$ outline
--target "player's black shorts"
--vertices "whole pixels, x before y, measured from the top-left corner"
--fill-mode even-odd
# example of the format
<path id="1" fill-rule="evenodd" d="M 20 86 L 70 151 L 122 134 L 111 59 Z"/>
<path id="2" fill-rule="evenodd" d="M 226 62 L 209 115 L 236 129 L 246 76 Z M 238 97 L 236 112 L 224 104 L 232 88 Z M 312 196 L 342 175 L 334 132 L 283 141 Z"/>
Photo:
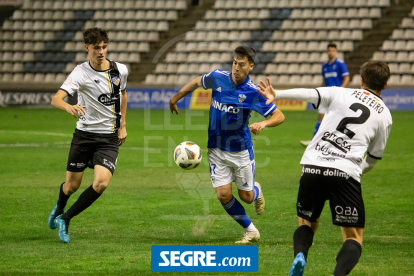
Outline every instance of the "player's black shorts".
<path id="1" fill-rule="evenodd" d="M 74 172 L 83 172 L 88 165 L 92 168 L 96 165 L 100 165 L 107 168 L 113 175 L 116 165 L 119 147 L 118 145 L 119 141 L 117 133 L 109 134 L 100 134 L 83 131 L 76 129 L 71 143 L 67 166 L 67 171 Z"/>
<path id="2" fill-rule="evenodd" d="M 333 224 L 340 226 L 351 227 L 356 227 L 363 228 L 365 223 L 365 212 L 360 183 L 344 172 L 337 169 L 307 165 L 303 166 L 297 202 L 297 215 L 311 222 L 315 222 L 319 218 L 325 204 L 325 200 L 329 200 Z"/>

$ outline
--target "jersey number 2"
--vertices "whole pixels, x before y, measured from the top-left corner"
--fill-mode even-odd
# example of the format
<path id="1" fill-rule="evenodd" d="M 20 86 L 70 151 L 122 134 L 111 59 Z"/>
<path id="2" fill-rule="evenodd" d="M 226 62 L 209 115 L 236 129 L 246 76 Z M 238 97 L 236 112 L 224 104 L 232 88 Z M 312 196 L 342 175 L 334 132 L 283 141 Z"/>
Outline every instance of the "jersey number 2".
<path id="1" fill-rule="evenodd" d="M 365 123 L 370 116 L 370 110 L 365 106 L 359 103 L 355 103 L 350 106 L 350 109 L 356 112 L 359 110 L 363 111 L 359 117 L 346 117 L 341 120 L 336 129 L 337 130 L 346 135 L 350 138 L 352 139 L 355 135 L 355 133 L 349 129 L 347 127 L 348 124 L 361 124 Z"/>

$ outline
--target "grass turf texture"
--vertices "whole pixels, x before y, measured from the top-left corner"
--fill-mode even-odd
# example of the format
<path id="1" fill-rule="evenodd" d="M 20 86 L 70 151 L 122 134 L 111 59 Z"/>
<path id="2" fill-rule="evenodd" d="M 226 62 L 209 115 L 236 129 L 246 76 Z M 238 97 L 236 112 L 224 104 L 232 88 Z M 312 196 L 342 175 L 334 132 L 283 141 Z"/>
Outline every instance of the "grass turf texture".
<path id="1" fill-rule="evenodd" d="M 0 274 L 37 274 L 146 275 L 151 274 L 150 250 L 152 245 L 232 245 L 244 232 L 235 221 L 223 218 L 226 213 L 214 195 L 208 176 L 208 166 L 206 152 L 202 164 L 194 171 L 184 171 L 175 165 L 172 158 L 173 149 L 180 142 L 190 139 L 206 149 L 208 112 L 181 110 L 178 117 L 162 110 L 127 110 L 127 141 L 120 149 L 117 168 L 108 188 L 100 199 L 70 223 L 70 244 L 63 244 L 58 240 L 57 230 L 49 230 L 46 220 L 58 197 L 59 185 L 64 181 L 69 145 L 76 120 L 62 110 L 0 109 Z M 362 257 L 351 275 L 414 275 L 412 252 L 414 240 L 412 217 L 414 209 L 412 184 L 414 177 L 412 162 L 414 150 L 412 123 L 414 119 L 414 112 L 392 112 L 394 124 L 383 159 L 374 169 L 361 180 L 366 209 L 366 224 Z M 262 131 L 255 142 L 256 180 L 262 184 L 266 202 L 266 213 L 260 217 L 255 214 L 252 205 L 243 204 L 248 214 L 262 234 L 259 249 L 259 275 L 287 275 L 293 258 L 292 235 L 297 226 L 295 204 L 301 169 L 299 162 L 304 150 L 298 140 L 310 138 L 316 119 L 316 112 L 285 112 L 286 122 L 279 127 Z M 328 204 L 323 212 L 319 229 L 309 253 L 305 275 L 332 275 L 335 265 L 335 258 L 342 244 L 340 229 L 332 225 Z M 68 200 L 68 206 L 72 205 L 82 191 L 93 182 L 93 170 L 86 169 L 80 190 Z M 191 184 L 198 172 L 201 178 L 197 192 Z M 175 179 L 183 173 L 188 182 L 180 180 L 181 186 Z M 258 114 L 254 114 L 250 123 L 261 120 Z M 208 201 L 193 197 L 201 194 Z M 249 275 L 252 273 L 232 273 L 236 275 Z"/>

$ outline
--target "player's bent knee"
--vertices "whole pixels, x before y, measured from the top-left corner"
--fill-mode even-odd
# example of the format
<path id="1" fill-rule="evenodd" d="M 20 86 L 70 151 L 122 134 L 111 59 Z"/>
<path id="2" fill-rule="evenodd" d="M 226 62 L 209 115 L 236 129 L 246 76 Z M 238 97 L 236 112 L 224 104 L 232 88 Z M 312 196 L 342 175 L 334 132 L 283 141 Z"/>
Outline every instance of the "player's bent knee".
<path id="1" fill-rule="evenodd" d="M 232 195 L 231 193 L 229 194 L 225 194 L 223 193 L 219 194 L 218 192 L 217 196 L 218 200 L 223 204 L 227 203 L 228 202 L 232 199 Z"/>

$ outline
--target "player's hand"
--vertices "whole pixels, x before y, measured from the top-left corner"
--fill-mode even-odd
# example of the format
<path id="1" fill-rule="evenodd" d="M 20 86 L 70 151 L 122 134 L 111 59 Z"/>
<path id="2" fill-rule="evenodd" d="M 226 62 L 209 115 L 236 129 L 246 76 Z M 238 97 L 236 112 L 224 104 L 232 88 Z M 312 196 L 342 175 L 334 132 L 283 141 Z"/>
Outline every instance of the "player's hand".
<path id="1" fill-rule="evenodd" d="M 125 142 L 127 135 L 126 128 L 121 126 L 118 131 L 119 145 L 120 146 Z"/>
<path id="2" fill-rule="evenodd" d="M 73 116 L 78 119 L 85 114 L 85 110 L 86 106 L 72 105 L 68 104 L 65 108 L 65 110 Z"/>
<path id="3" fill-rule="evenodd" d="M 271 85 L 270 80 L 267 76 L 267 84 L 266 84 L 261 80 L 260 79 L 260 84 L 258 84 L 258 87 L 260 87 L 256 90 L 267 99 L 266 103 L 267 105 L 271 103 L 275 99 L 276 93 L 272 86 Z"/>
<path id="4" fill-rule="evenodd" d="M 254 135 L 259 135 L 260 131 L 266 127 L 267 125 L 267 123 L 265 122 L 258 122 L 260 123 L 255 123 L 251 124 L 249 128 L 250 128 L 251 133 L 256 134 Z"/>
<path id="5" fill-rule="evenodd" d="M 175 101 L 171 98 L 169 103 L 171 112 L 172 114 L 176 113 L 178 116 L 178 108 Z"/>

